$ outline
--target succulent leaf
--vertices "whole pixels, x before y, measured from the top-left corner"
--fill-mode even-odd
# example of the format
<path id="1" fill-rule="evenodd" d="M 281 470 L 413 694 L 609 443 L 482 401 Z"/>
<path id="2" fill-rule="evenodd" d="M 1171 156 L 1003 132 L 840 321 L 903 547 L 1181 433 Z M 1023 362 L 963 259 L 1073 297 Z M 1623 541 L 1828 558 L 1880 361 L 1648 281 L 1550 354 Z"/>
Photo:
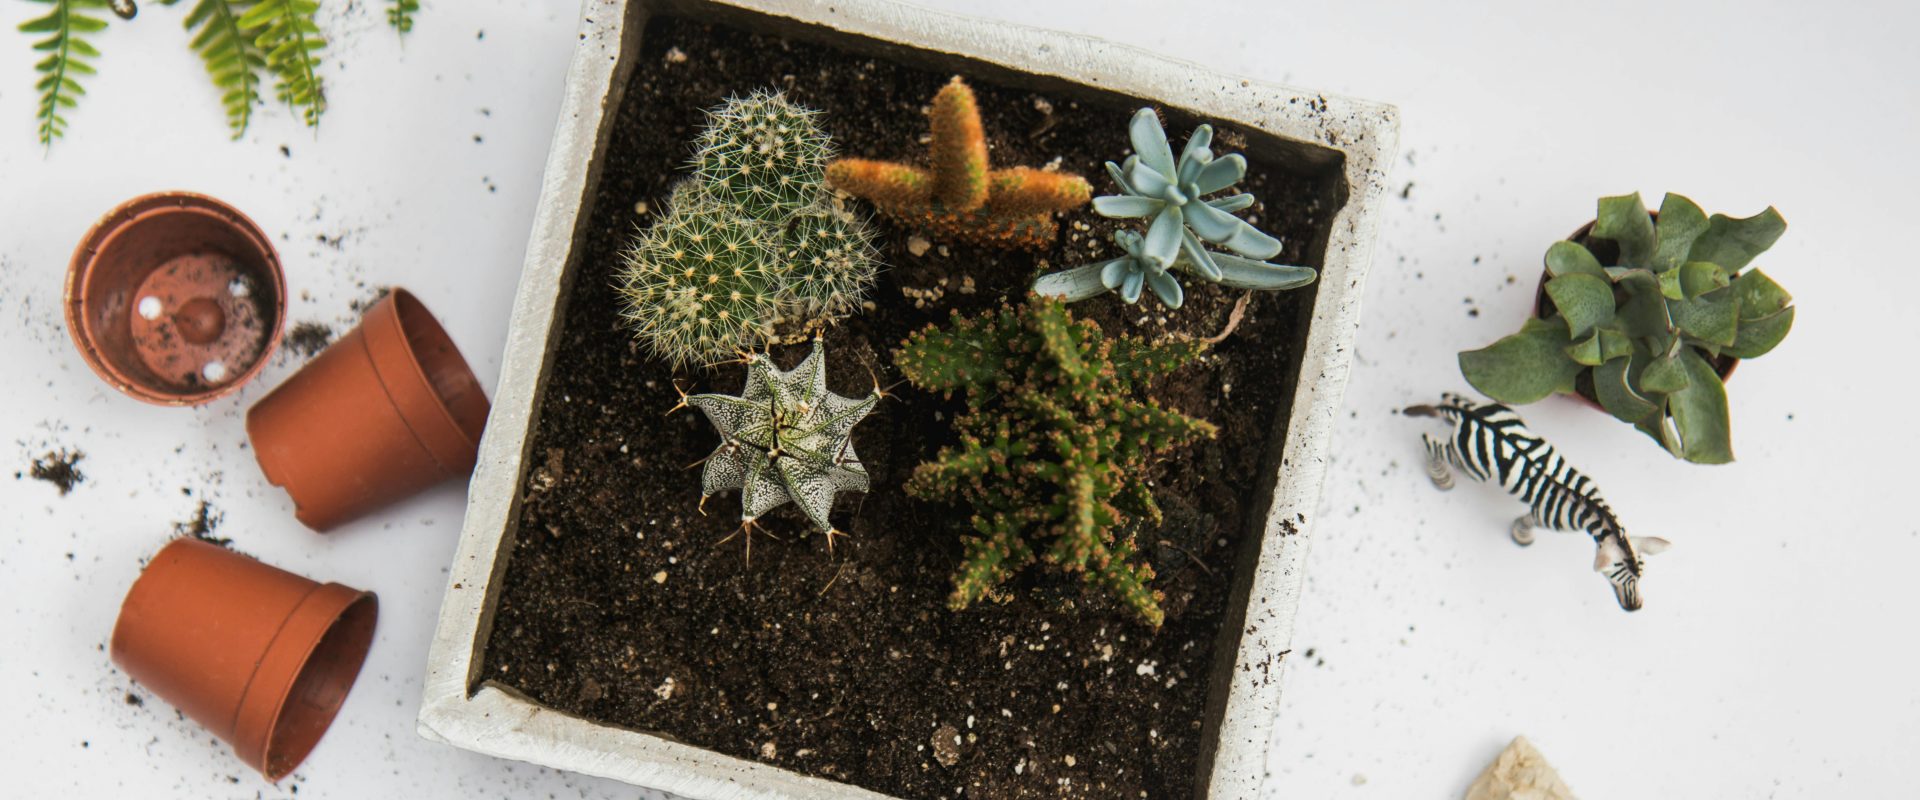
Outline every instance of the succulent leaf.
<path id="1" fill-rule="evenodd" d="M 1557 392 L 1571 392 L 1581 365 L 1569 358 L 1565 351 L 1571 342 L 1566 325 L 1557 321 L 1529 319 L 1519 331 L 1484 348 L 1460 353 L 1459 362 L 1464 377 L 1480 392 L 1504 403 L 1528 403 L 1537 401 Z"/>
<path id="2" fill-rule="evenodd" d="M 1549 274 L 1556 277 L 1574 274 L 1586 274 L 1604 278 L 1609 277 L 1607 272 L 1588 249 L 1574 242 L 1563 240 L 1554 243 L 1548 250 L 1545 261 Z"/>
<path id="3" fill-rule="evenodd" d="M 1593 380 L 1596 398 L 1604 409 L 1621 421 L 1634 423 L 1659 413 L 1661 408 L 1635 388 L 1631 375 L 1631 367 L 1636 358 L 1627 357 L 1608 360 L 1593 369 Z"/>
<path id="4" fill-rule="evenodd" d="M 1619 245 L 1622 265 L 1638 267 L 1650 267 L 1655 245 L 1655 231 L 1653 223 L 1638 193 L 1627 195 L 1601 198 L 1598 204 L 1598 215 L 1591 235 L 1596 238 L 1610 240 Z"/>
<path id="5" fill-rule="evenodd" d="M 1545 285 L 1546 291 L 1568 328 L 1570 337 L 1577 339 L 1588 337 L 1595 328 L 1611 322 L 1615 313 L 1613 290 L 1604 279 L 1587 274 L 1577 273 L 1549 279 Z M 1596 358 L 1598 352 L 1596 341 Z"/>
<path id="6" fill-rule="evenodd" d="M 1138 111 L 1130 120 L 1129 135 L 1135 150 L 1122 165 L 1108 162 L 1106 168 L 1123 194 L 1093 198 L 1094 211 L 1110 218 L 1150 218 L 1144 237 L 1125 230 L 1114 237 L 1127 255 L 1099 264 L 1100 283 L 1130 304 L 1137 302 L 1143 287 L 1151 288 L 1168 308 L 1178 308 L 1184 301 L 1184 290 L 1171 272 L 1177 269 L 1231 287 L 1272 291 L 1307 285 L 1316 273 L 1309 268 L 1264 263 L 1281 252 L 1283 244 L 1233 214 L 1254 205 L 1254 198 L 1246 192 L 1209 200 L 1205 196 L 1231 187 L 1246 176 L 1246 159 L 1238 153 L 1215 158 L 1212 152 L 1213 128 L 1204 124 L 1193 130 L 1176 163 L 1157 114 L 1149 108 Z M 1038 293 L 1074 301 L 1092 297 L 1091 270 L 1078 267 L 1037 279 L 1032 288 Z M 1229 253 L 1209 251 L 1207 242 L 1224 247 Z"/>
<path id="7" fill-rule="evenodd" d="M 1776 209 L 1770 207 L 1759 214 L 1744 218 L 1733 218 L 1717 213 L 1710 218 L 1708 228 L 1693 244 L 1686 260 L 1712 262 L 1731 272 L 1741 271 L 1759 254 L 1771 248 L 1784 232 L 1787 225 Z"/>
<path id="8" fill-rule="evenodd" d="M 1668 410 L 1672 417 L 1680 448 L 1668 448 L 1689 462 L 1710 464 L 1728 463 L 1733 460 L 1727 399 L 1723 383 L 1711 365 L 1693 349 L 1683 349 L 1680 356 L 1689 380 L 1688 387 L 1669 395 Z"/>
<path id="9" fill-rule="evenodd" d="M 1652 267 L 1658 271 L 1669 270 L 1689 261 L 1688 255 L 1695 242 L 1708 229 L 1708 220 L 1703 210 L 1689 198 L 1668 192 L 1663 199 L 1656 228 L 1656 245 Z"/>

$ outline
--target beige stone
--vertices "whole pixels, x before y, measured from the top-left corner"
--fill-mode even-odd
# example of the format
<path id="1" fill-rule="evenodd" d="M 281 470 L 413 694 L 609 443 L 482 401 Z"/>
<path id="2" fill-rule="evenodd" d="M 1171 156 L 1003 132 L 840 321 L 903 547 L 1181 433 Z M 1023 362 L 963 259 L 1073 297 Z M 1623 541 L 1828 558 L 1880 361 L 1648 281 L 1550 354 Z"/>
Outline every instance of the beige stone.
<path id="1" fill-rule="evenodd" d="M 1576 800 L 1573 792 L 1538 750 L 1523 736 L 1517 736 L 1480 775 L 1467 790 L 1464 800 Z"/>

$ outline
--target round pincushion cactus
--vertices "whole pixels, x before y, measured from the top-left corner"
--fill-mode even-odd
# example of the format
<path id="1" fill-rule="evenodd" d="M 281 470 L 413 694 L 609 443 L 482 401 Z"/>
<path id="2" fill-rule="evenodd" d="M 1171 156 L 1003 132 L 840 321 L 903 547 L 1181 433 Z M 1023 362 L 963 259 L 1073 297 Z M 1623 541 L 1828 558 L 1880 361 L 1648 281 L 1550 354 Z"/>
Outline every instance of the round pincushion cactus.
<path id="1" fill-rule="evenodd" d="M 677 366 L 722 361 L 767 343 L 778 330 L 818 327 L 860 309 L 877 271 L 876 255 L 867 221 L 843 208 L 824 183 L 823 167 L 832 150 L 831 140 L 817 125 L 818 112 L 795 105 L 778 92 L 757 91 L 744 98 L 731 98 L 709 114 L 709 125 L 698 135 L 694 175 L 674 188 L 665 214 L 640 234 L 623 253 L 617 276 L 624 317 L 651 353 Z"/>
<path id="2" fill-rule="evenodd" d="M 814 203 L 820 193 L 825 165 L 832 155 L 832 139 L 817 126 L 818 111 L 794 104 L 779 91 L 757 90 L 742 98 L 730 98 L 708 113 L 708 124 L 697 137 L 694 165 L 698 179 L 720 197 L 732 199 L 747 214 L 771 221 Z"/>
<path id="3" fill-rule="evenodd" d="M 877 269 L 872 231 L 862 218 L 833 202 L 821 202 L 800 211 L 793 216 L 782 239 L 782 255 L 787 271 L 787 316 L 804 318 L 837 317 L 850 313 L 860 306 L 874 280 Z"/>
<path id="4" fill-rule="evenodd" d="M 622 313 L 654 355 L 679 366 L 702 357 L 728 354 L 755 347 L 765 338 L 778 311 L 778 247 L 767 224 L 738 217 L 702 191 L 697 181 L 684 181 L 672 193 L 670 215 L 643 231 L 625 252 L 618 290 L 626 301 Z"/>

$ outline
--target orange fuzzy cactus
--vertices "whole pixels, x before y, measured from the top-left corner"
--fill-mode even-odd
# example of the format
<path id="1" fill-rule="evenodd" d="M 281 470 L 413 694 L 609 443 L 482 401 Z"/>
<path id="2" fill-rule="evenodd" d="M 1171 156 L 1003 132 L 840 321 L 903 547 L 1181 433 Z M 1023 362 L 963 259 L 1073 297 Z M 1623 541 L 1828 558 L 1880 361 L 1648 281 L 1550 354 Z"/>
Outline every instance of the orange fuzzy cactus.
<path id="1" fill-rule="evenodd" d="M 930 169 L 899 163 L 850 158 L 830 162 L 825 175 L 832 186 L 872 202 L 881 212 L 900 223 L 922 229 L 934 237 L 1000 247 L 1041 247 L 1051 242 L 1058 231 L 1052 214 L 1088 203 L 1092 187 L 1081 176 L 1024 167 L 991 169 L 976 98 L 971 89 L 957 76 L 934 97 L 929 114 L 932 126 Z"/>

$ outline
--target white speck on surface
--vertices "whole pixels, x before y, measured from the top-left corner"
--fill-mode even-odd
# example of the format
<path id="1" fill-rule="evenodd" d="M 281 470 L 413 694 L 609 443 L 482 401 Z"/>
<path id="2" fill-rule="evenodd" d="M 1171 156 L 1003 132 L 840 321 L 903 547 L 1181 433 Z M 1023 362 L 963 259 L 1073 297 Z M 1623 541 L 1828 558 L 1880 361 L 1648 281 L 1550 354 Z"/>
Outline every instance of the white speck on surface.
<path id="1" fill-rule="evenodd" d="M 163 311 L 163 303 L 158 297 L 148 296 L 140 299 L 137 305 L 137 313 L 143 318 L 149 320 L 157 320 Z"/>

